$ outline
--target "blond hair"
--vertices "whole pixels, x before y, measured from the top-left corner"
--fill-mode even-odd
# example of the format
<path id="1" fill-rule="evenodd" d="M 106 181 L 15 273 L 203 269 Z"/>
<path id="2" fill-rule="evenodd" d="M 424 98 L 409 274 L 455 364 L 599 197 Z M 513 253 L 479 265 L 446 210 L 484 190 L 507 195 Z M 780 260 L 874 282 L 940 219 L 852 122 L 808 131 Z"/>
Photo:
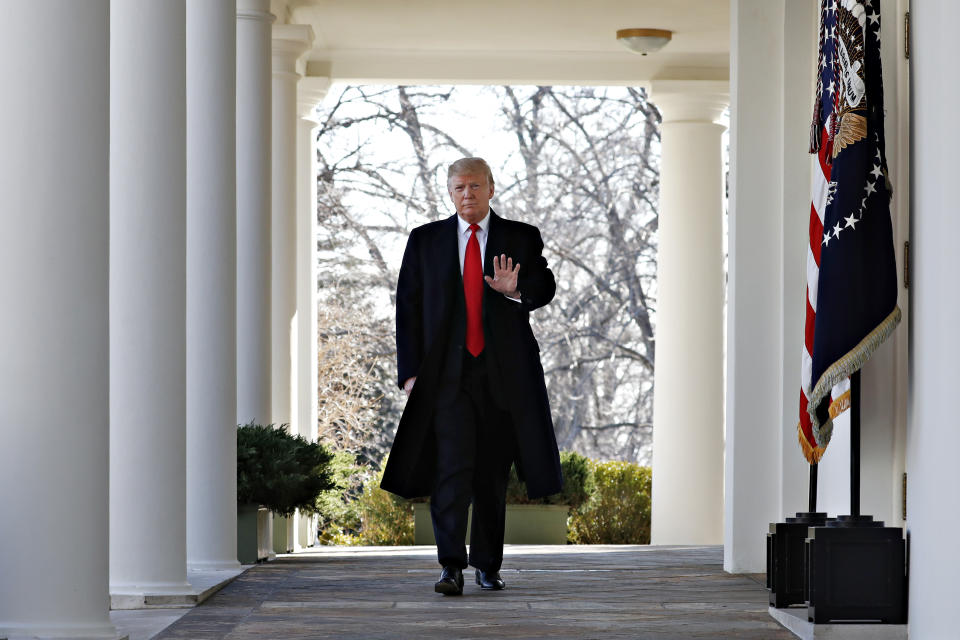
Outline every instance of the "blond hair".
<path id="1" fill-rule="evenodd" d="M 460 176 L 472 174 L 484 174 L 490 186 L 494 187 L 494 181 L 491 169 L 485 160 L 479 157 L 465 157 L 456 161 L 449 166 L 448 171 L 447 185 L 449 190 L 450 180 L 455 176 Z"/>

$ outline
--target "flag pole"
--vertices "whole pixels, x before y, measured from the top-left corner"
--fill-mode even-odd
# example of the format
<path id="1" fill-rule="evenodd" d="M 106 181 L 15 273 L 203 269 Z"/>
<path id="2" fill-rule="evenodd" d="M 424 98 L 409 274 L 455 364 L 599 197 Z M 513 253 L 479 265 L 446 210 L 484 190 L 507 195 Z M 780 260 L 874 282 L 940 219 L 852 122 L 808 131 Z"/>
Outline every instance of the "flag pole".
<path id="1" fill-rule="evenodd" d="M 817 494 L 818 472 L 818 463 L 813 463 L 809 465 L 809 477 L 808 500 L 808 513 L 814 513 L 817 511 Z"/>
<path id="2" fill-rule="evenodd" d="M 860 517 L 860 482 L 861 478 L 860 469 L 861 421 L 861 373 L 858 369 L 851 376 L 851 387 L 850 450 L 850 515 L 854 518 Z"/>

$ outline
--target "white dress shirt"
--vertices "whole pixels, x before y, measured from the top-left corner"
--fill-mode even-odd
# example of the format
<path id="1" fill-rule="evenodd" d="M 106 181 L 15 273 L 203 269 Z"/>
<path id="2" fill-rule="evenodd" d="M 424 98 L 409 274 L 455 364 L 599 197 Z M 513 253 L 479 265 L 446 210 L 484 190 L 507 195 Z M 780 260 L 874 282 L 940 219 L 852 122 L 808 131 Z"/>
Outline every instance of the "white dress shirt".
<path id="1" fill-rule="evenodd" d="M 457 216 L 458 226 L 458 246 L 460 270 L 462 277 L 463 272 L 466 247 L 471 235 L 470 224 L 465 221 L 460 215 Z M 481 265 L 481 273 L 485 262 L 485 250 L 487 242 L 490 220 L 489 209 L 487 213 L 477 224 L 480 228 L 476 232 L 476 236 L 479 244 Z M 504 295 L 508 299 L 517 302 L 521 302 L 520 298 L 515 298 Z M 500 266 L 505 268 L 505 264 Z"/>
<path id="2" fill-rule="evenodd" d="M 462 217 L 457 215 L 459 233 L 458 234 L 458 243 L 460 270 L 462 275 L 463 271 L 466 247 L 471 235 L 470 224 L 465 221 Z M 485 251 L 488 235 L 488 230 L 490 222 L 489 210 L 482 220 L 477 223 L 480 228 L 476 233 L 480 249 L 481 271 L 482 271 L 485 258 Z"/>

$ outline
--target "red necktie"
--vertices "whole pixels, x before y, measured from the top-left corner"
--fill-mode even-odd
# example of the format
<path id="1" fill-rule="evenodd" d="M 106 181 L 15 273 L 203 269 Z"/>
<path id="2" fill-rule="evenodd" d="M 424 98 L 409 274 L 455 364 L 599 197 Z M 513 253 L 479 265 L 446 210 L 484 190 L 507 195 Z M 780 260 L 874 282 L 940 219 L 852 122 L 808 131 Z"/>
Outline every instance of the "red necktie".
<path id="1" fill-rule="evenodd" d="M 479 225 L 473 224 L 470 227 L 471 234 L 468 240 L 464 258 L 463 279 L 467 321 L 466 332 L 466 345 L 469 352 L 476 358 L 484 350 L 484 340 L 482 322 L 483 281 L 480 248 L 476 233 L 480 229 Z"/>

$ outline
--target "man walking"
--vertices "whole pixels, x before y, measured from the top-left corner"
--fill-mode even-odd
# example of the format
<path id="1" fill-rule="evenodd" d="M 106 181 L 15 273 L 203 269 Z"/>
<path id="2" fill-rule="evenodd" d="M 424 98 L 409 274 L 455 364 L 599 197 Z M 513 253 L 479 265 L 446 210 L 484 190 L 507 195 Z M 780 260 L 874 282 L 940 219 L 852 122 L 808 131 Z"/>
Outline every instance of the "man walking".
<path id="1" fill-rule="evenodd" d="M 560 491 L 562 484 L 559 458 L 537 344 L 529 324 L 529 312 L 551 302 L 557 288 L 554 277 L 542 255 L 543 243 L 537 227 L 499 217 L 489 206 L 495 185 L 489 166 L 482 158 L 463 158 L 449 166 L 447 188 L 458 214 L 414 229 L 408 240 L 398 280 L 396 303 L 398 383 L 409 395 L 380 486 L 407 499 L 429 494 L 439 562 L 443 568 L 434 590 L 445 595 L 462 595 L 464 570 L 468 564 L 476 568 L 476 580 L 482 589 L 497 590 L 505 588 L 499 573 L 502 564 L 506 487 L 511 464 L 516 462 L 526 482 L 529 497 L 538 498 Z M 469 558 L 465 546 L 468 508 L 474 504 Z"/>

